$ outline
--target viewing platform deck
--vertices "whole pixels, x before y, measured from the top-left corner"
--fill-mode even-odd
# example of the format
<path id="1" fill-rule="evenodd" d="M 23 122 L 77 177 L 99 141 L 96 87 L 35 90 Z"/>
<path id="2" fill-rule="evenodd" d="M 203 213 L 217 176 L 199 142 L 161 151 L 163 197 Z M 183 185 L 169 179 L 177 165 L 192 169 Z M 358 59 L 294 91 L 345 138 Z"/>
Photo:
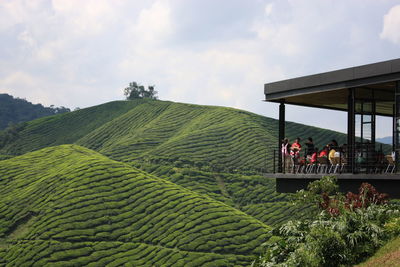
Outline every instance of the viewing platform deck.
<path id="1" fill-rule="evenodd" d="M 400 198 L 400 174 L 363 174 L 341 173 L 331 174 L 321 173 L 317 174 L 289 173 L 265 173 L 264 176 L 268 178 L 276 178 L 276 191 L 280 193 L 295 193 L 297 190 L 306 189 L 309 183 L 322 178 L 324 176 L 334 176 L 337 178 L 339 186 L 339 190 L 344 193 L 350 192 L 357 193 L 361 183 L 367 182 L 374 186 L 379 192 L 389 194 L 389 198 Z"/>

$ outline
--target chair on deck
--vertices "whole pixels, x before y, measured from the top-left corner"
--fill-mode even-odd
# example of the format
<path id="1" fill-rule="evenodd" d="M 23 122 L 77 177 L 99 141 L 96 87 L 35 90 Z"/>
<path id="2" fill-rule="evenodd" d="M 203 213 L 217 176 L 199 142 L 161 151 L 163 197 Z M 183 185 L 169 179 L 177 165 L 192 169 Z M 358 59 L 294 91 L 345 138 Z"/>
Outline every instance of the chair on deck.
<path id="1" fill-rule="evenodd" d="M 378 154 L 374 163 L 375 167 L 375 174 L 381 173 L 385 172 L 385 171 L 387 167 L 387 163 L 388 161 L 386 160 L 384 155 Z"/>
<path id="2" fill-rule="evenodd" d="M 340 168 L 340 172 L 341 174 L 347 165 L 347 159 L 345 157 L 341 157 L 340 161 L 339 162 Z"/>
<path id="3" fill-rule="evenodd" d="M 312 158 L 311 156 L 307 156 L 305 166 L 305 173 L 310 174 L 308 173 L 313 173 L 315 170 L 317 166 L 317 162 L 312 162 Z"/>
<path id="4" fill-rule="evenodd" d="M 327 157 L 319 157 L 317 158 L 318 164 L 317 169 L 317 173 L 326 173 L 328 170 L 329 162 Z"/>
<path id="5" fill-rule="evenodd" d="M 303 173 L 305 171 L 306 165 L 306 161 L 304 157 L 299 157 L 301 158 L 298 158 L 294 169 L 294 173 Z"/>
<path id="6" fill-rule="evenodd" d="M 343 170 L 346 164 L 346 160 L 342 157 L 338 156 L 336 156 L 332 158 L 330 164 L 331 162 L 331 165 L 329 169 L 329 173 L 337 173 L 339 171 L 340 173 L 344 171 Z"/>
<path id="7" fill-rule="evenodd" d="M 339 167 L 339 165 L 340 157 L 332 157 L 330 161 L 330 165 L 328 173 L 336 173 Z"/>
<path id="8" fill-rule="evenodd" d="M 395 167 L 395 163 L 392 156 L 390 155 L 386 155 L 385 157 L 388 163 L 387 167 L 385 171 L 385 173 L 389 173 L 389 169 L 391 174 L 392 173 L 393 173 L 395 169 L 396 165 Z"/>

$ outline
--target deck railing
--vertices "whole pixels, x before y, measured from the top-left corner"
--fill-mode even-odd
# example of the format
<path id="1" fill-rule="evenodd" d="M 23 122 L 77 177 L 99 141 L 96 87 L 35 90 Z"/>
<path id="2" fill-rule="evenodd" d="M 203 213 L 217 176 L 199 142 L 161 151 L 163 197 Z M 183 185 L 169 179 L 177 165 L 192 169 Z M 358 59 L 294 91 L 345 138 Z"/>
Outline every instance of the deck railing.
<path id="1" fill-rule="evenodd" d="M 281 161 L 279 159 L 279 150 L 274 150 L 273 165 L 273 173 L 311 174 L 332 174 L 351 173 L 356 174 L 360 173 L 371 174 L 393 174 L 397 172 L 394 157 L 392 154 L 388 155 L 382 152 L 382 149 L 378 150 L 375 150 L 375 146 L 368 144 L 363 144 L 352 147 L 348 146 L 344 149 L 335 148 L 336 152 L 329 158 L 329 151 L 327 156 L 315 157 L 312 161 L 312 155 L 306 155 L 307 151 L 301 151 L 296 155 L 283 155 Z"/>

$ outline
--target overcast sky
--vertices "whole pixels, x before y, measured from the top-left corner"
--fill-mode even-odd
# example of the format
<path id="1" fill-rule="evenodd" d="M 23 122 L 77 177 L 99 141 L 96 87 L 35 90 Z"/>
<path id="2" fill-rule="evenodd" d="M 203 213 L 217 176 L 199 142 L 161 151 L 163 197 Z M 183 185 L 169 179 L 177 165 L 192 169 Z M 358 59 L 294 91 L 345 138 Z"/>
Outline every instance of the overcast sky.
<path id="1" fill-rule="evenodd" d="M 110 101 L 123 99 L 123 89 L 133 80 L 145 85 L 155 84 L 161 100 L 234 107 L 277 118 L 279 105 L 262 102 L 264 83 L 348 67 L 382 61 L 400 57 L 400 0 L 297 0 L 293 1 L 235 0 L 165 0 L 146 1 L 100 0 L 48 0 L 38 1 L 0 0 L 0 91 L 37 103 L 75 108 L 95 105 Z M 346 132 L 346 113 L 294 107 L 287 107 L 287 119 L 293 121 Z M 378 118 L 377 136 L 391 135 L 391 120 Z"/>

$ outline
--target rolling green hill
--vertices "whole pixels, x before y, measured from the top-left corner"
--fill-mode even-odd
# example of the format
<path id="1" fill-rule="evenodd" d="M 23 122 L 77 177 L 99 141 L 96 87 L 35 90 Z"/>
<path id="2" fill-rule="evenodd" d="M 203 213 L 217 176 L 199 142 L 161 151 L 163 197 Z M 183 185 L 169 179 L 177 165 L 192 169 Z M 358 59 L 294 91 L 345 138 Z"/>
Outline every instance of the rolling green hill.
<path id="1" fill-rule="evenodd" d="M 133 266 L 142 265 L 172 265 L 179 266 L 184 264 L 218 266 L 244 265 L 249 264 L 266 238 L 269 227 L 248 215 L 230 206 L 139 170 L 126 164 L 114 161 L 94 151 L 75 145 L 65 145 L 47 148 L 7 160 L 1 161 L 0 172 L 0 256 L 5 264 L 12 266 L 30 265 L 34 263 L 41 266 L 90 265 L 96 266 L 108 264 L 112 266 L 127 263 Z"/>
<path id="2" fill-rule="evenodd" d="M 61 115 L 36 120 L 28 123 L 15 140 L 8 143 L 0 150 L 0 154 L 20 154 L 53 145 L 75 143 L 97 151 L 115 160 L 125 162 L 201 194 L 205 194 L 249 214 L 270 225 L 276 225 L 290 218 L 298 218 L 307 216 L 307 212 L 295 209 L 286 195 L 275 193 L 275 181 L 261 176 L 249 176 L 231 173 L 247 170 L 272 170 L 272 154 L 277 142 L 277 121 L 248 112 L 224 107 L 203 106 L 151 100 L 134 100 L 113 102 Z M 316 142 L 325 144 L 333 137 L 340 141 L 344 139 L 344 135 L 335 132 L 288 122 L 287 127 L 288 134 L 292 139 L 296 136 L 313 136 Z"/>
<path id="3" fill-rule="evenodd" d="M 53 145 L 74 143 L 97 151 L 115 160 L 126 162 L 140 161 L 145 162 L 203 167 L 209 167 L 214 170 L 231 172 L 236 169 L 245 170 L 264 170 L 272 171 L 273 154 L 277 143 L 277 121 L 273 119 L 240 110 L 225 107 L 203 106 L 151 100 L 136 100 L 134 101 L 117 101 L 65 114 L 40 119 L 27 123 L 25 127 L 19 131 L 17 137 L 3 146 L 0 150 L 0 154 L 18 155 Z M 305 137 L 312 136 L 317 145 L 325 144 L 335 137 L 340 143 L 345 143 L 345 135 L 340 133 L 294 123 L 288 122 L 286 129 L 289 138 L 293 140 L 296 136 Z"/>

